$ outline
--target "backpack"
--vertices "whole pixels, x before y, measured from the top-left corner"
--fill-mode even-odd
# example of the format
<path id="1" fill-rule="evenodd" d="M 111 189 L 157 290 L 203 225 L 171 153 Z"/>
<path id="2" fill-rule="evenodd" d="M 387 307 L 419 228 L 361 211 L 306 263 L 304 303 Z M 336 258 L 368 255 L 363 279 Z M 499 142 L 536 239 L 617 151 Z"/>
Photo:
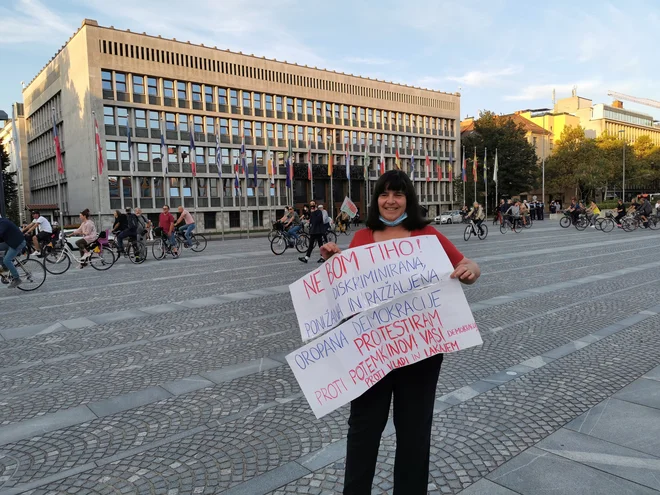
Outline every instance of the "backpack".
<path id="1" fill-rule="evenodd" d="M 138 228 L 138 220 L 136 215 L 134 214 L 128 214 L 127 217 L 127 225 L 129 230 L 133 230 Z"/>

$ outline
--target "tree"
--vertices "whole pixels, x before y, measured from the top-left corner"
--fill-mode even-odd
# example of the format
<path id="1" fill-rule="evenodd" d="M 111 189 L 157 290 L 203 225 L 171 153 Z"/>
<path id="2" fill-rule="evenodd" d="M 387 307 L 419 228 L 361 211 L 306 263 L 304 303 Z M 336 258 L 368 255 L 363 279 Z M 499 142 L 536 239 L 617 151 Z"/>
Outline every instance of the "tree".
<path id="1" fill-rule="evenodd" d="M 540 170 L 534 147 L 527 139 L 525 129 L 510 118 L 498 116 L 486 110 L 474 123 L 474 132 L 467 135 L 463 140 L 468 158 L 468 177 L 472 176 L 471 163 L 475 148 L 477 153 L 478 165 L 477 182 L 479 191 L 484 191 L 483 171 L 484 149 L 487 149 L 488 196 L 492 199 L 491 204 L 495 204 L 498 199 L 494 197 L 495 187 L 493 179 L 493 172 L 495 153 L 496 148 L 498 153 L 498 193 L 502 196 L 513 196 L 536 187 L 540 178 Z"/>
<path id="2" fill-rule="evenodd" d="M 9 172 L 9 166 L 10 164 L 9 157 L 5 149 L 4 145 L 0 145 L 0 151 L 2 166 L 2 170 L 5 204 L 7 217 L 18 225 L 19 219 L 18 190 L 16 182 L 16 172 Z"/>

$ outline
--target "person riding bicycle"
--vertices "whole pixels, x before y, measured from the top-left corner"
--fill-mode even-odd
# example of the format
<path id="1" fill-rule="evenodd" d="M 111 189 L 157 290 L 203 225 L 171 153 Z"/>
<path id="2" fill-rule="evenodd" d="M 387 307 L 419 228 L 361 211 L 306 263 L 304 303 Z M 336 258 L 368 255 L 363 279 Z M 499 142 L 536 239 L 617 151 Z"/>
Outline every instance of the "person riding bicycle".
<path id="1" fill-rule="evenodd" d="M 595 218 L 599 217 L 601 213 L 601 211 L 598 206 L 594 201 L 590 201 L 590 205 L 589 206 L 586 210 L 587 216 L 589 220 L 592 225 L 591 226 L 595 228 L 595 224 L 594 226 L 593 223 L 592 219 Z"/>
<path id="2" fill-rule="evenodd" d="M 42 242 L 46 243 L 50 241 L 53 232 L 51 224 L 45 217 L 41 216 L 39 211 L 32 211 L 32 215 L 33 221 L 23 230 L 26 240 L 31 237 L 35 252 L 34 254 L 38 257 L 43 257 L 40 246 Z M 31 235 L 33 231 L 38 230 L 35 236 Z"/>
<path id="3" fill-rule="evenodd" d="M 142 241 L 146 238 L 148 232 L 152 225 L 151 221 L 143 214 L 142 210 L 139 207 L 134 211 L 138 221 L 138 226 L 137 230 L 138 234 L 138 239 Z"/>
<path id="4" fill-rule="evenodd" d="M 7 219 L 0 217 L 0 251 L 4 251 L 4 257 L 0 264 L 0 275 L 5 276 L 9 273 L 13 277 L 8 288 L 13 288 L 17 287 L 23 283 L 13 263 L 13 259 L 22 252 L 26 245 L 26 242 L 23 233 L 14 223 Z"/>
<path id="5" fill-rule="evenodd" d="M 520 222 L 520 204 L 518 200 L 509 207 L 505 213 L 505 218 L 508 218 L 511 222 L 512 225 L 515 225 L 515 222 Z"/>
<path id="6" fill-rule="evenodd" d="M 340 232 L 342 232 L 342 233 L 346 231 L 346 227 L 349 221 L 349 217 L 347 213 L 342 211 L 337 216 L 335 220 L 335 222 L 337 225 Z"/>
<path id="7" fill-rule="evenodd" d="M 508 205 L 506 204 L 504 199 L 501 199 L 499 204 L 498 206 L 496 220 L 501 224 L 503 223 L 503 219 L 505 214 L 508 209 Z"/>
<path id="8" fill-rule="evenodd" d="M 483 234 L 483 230 L 481 225 L 485 218 L 485 214 L 483 208 L 476 200 L 473 204 L 473 208 L 469 211 L 468 216 L 475 224 L 478 228 L 479 234 Z"/>
<path id="9" fill-rule="evenodd" d="M 648 226 L 648 219 L 652 213 L 652 206 L 648 198 L 649 197 L 643 197 L 642 202 L 639 208 L 639 212 L 645 228 L 649 227 Z"/>
<path id="10" fill-rule="evenodd" d="M 89 209 L 86 209 L 81 212 L 79 216 L 81 223 L 78 229 L 74 230 L 69 236 L 80 235 L 84 236 L 76 242 L 81 255 L 80 262 L 80 267 L 82 270 L 92 253 L 88 249 L 91 243 L 98 239 L 98 234 L 94 223 L 90 218 L 90 214 Z"/>
<path id="11" fill-rule="evenodd" d="M 174 216 L 170 213 L 170 209 L 168 205 L 164 205 L 159 216 L 159 225 L 157 234 L 168 241 L 174 257 L 178 257 L 178 252 L 176 239 L 174 225 L 175 221 Z"/>
<path id="12" fill-rule="evenodd" d="M 617 205 L 616 208 L 617 214 L 615 218 L 614 219 L 618 227 L 621 227 L 621 219 L 626 216 L 626 207 L 622 200 L 623 199 L 618 199 Z"/>
<path id="13" fill-rule="evenodd" d="M 174 225 L 174 227 L 179 229 L 180 232 L 185 232 L 186 246 L 191 247 L 192 246 L 191 237 L 192 232 L 196 227 L 194 218 L 188 211 L 181 206 L 178 207 L 179 216 Z M 177 227 L 179 224 L 185 222 L 185 224 L 180 227 Z"/>
<path id="14" fill-rule="evenodd" d="M 120 257 L 124 253 L 124 249 L 123 242 L 125 238 L 133 238 L 137 240 L 138 219 L 136 215 L 132 213 L 131 208 L 126 208 L 125 219 L 126 217 L 124 230 L 122 230 L 116 238 L 117 250 Z M 119 229 L 123 226 L 120 219 L 119 223 L 120 223 Z M 136 257 L 139 257 L 139 253 L 136 253 Z"/>
<path id="15" fill-rule="evenodd" d="M 299 237 L 298 233 L 302 227 L 300 218 L 299 214 L 295 211 L 293 207 L 288 207 L 288 213 L 286 221 L 284 223 L 284 228 L 289 231 L 287 232 L 293 239 L 292 245 L 289 247 L 293 247 L 296 241 Z"/>
<path id="16" fill-rule="evenodd" d="M 576 198 L 574 197 L 573 197 L 569 206 L 567 210 L 567 211 L 570 215 L 572 219 L 572 224 L 574 225 L 576 224 L 580 214 L 581 210 Z"/>

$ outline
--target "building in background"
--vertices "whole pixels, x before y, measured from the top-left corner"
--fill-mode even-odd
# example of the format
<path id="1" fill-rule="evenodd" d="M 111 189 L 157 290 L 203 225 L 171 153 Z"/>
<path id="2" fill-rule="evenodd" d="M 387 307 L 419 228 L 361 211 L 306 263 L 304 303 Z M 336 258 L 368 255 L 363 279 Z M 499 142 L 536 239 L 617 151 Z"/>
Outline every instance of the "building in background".
<path id="1" fill-rule="evenodd" d="M 8 172 L 16 172 L 16 181 L 18 188 L 19 216 L 21 223 L 29 220 L 29 215 L 26 211 L 30 203 L 30 196 L 27 148 L 25 122 L 22 103 L 14 103 L 10 111 L 7 112 L 11 120 L 6 120 L 0 130 L 0 143 L 4 148 L 9 158 L 10 164 L 8 168 Z"/>
<path id="2" fill-rule="evenodd" d="M 57 203 L 57 172 L 53 139 L 53 114 L 61 143 L 65 174 L 60 178 L 64 215 L 73 220 L 84 207 L 108 217 L 113 210 L 138 205 L 154 217 L 164 203 L 197 210 L 197 225 L 205 231 L 268 227 L 287 204 L 303 205 L 312 198 L 336 211 L 348 194 L 364 213 L 369 189 L 378 178 L 381 151 L 388 170 L 395 167 L 397 148 L 402 168 L 409 171 L 411 153 L 415 157 L 416 186 L 421 202 L 432 215 L 450 206 L 449 159 L 457 161 L 460 96 L 328 71 L 161 38 L 98 26 L 96 21 L 87 20 L 24 90 L 31 187 L 34 203 Z M 98 178 L 93 111 L 98 121 L 105 168 Z M 291 189 L 287 188 L 285 161 L 290 142 L 294 161 Z M 330 146 L 334 152 L 333 199 L 327 172 Z M 272 152 L 275 169 L 271 185 L 265 158 L 267 148 Z M 235 165 L 244 158 L 249 168 L 249 179 L 240 169 L 237 190 Z M 191 164 L 191 131 L 194 139 L 197 176 L 193 178 Z M 307 178 L 307 157 L 312 154 L 314 192 Z M 347 147 L 351 168 L 350 192 L 345 172 Z M 134 166 L 129 165 L 128 133 L 130 128 Z M 370 186 L 366 187 L 362 169 L 367 164 Z M 257 185 L 253 184 L 253 163 L 257 164 Z M 438 178 L 438 161 L 443 179 Z"/>

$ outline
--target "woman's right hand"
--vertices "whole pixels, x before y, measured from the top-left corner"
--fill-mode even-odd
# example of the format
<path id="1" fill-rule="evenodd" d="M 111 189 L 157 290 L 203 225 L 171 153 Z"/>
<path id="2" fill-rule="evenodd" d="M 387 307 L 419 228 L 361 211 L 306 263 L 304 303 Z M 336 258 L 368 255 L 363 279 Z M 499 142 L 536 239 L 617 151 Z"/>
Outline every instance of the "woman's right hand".
<path id="1" fill-rule="evenodd" d="M 341 253 L 341 249 L 339 247 L 336 243 L 329 242 L 320 247 L 320 252 L 321 256 L 326 260 L 333 256 L 335 254 Z"/>

